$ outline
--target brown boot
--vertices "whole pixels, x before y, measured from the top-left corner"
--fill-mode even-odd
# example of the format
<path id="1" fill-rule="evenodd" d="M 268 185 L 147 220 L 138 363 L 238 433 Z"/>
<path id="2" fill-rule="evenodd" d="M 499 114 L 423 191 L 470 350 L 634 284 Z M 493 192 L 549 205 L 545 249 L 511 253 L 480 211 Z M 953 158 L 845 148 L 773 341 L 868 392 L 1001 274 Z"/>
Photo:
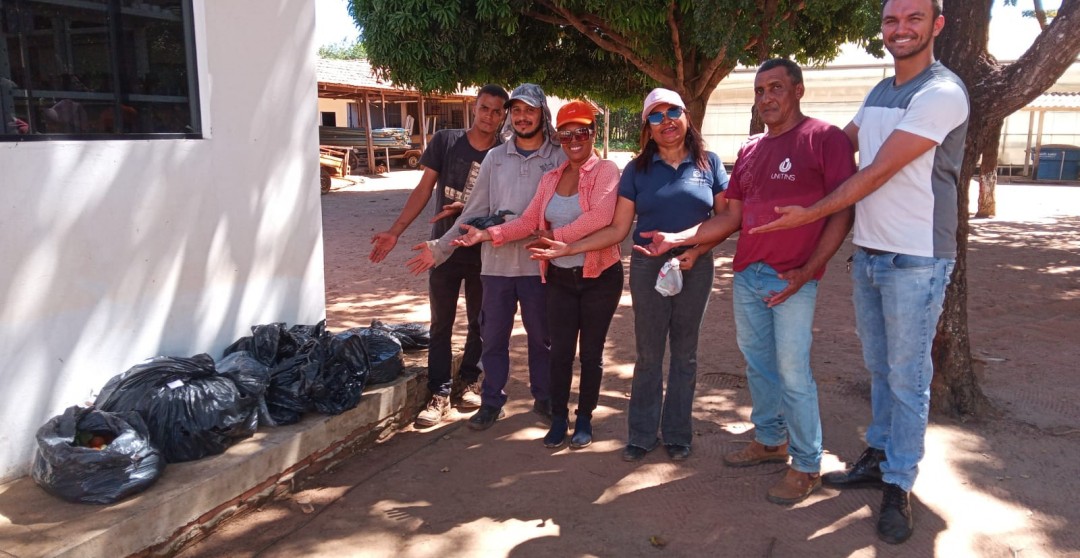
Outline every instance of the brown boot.
<path id="1" fill-rule="evenodd" d="M 481 392 L 481 381 L 479 377 L 471 383 L 467 383 L 458 376 L 452 383 L 450 399 L 451 404 L 463 410 L 477 409 L 482 405 Z"/>
<path id="2" fill-rule="evenodd" d="M 783 478 L 768 490 L 767 499 L 771 502 L 783 505 L 790 505 L 800 502 L 805 499 L 822 485 L 819 473 L 809 473 L 801 472 L 789 467 Z"/>
<path id="3" fill-rule="evenodd" d="M 425 408 L 420 412 L 415 421 L 417 427 L 425 428 L 434 426 L 440 423 L 443 419 L 447 417 L 450 411 L 450 397 L 446 396 L 434 394 L 429 401 Z"/>
<path id="4" fill-rule="evenodd" d="M 724 456 L 723 460 L 726 465 L 732 467 L 744 467 L 773 462 L 780 463 L 786 463 L 788 460 L 788 442 L 778 446 L 766 446 L 760 443 L 755 439 L 751 443 L 741 450 L 730 453 Z"/>

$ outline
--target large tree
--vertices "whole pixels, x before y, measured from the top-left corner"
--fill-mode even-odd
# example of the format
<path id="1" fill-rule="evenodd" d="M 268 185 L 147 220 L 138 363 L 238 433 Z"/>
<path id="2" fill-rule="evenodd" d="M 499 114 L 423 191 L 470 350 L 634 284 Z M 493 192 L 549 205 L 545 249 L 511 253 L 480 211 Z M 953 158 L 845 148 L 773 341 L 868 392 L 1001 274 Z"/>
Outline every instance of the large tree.
<path id="1" fill-rule="evenodd" d="M 934 44 L 936 56 L 961 77 L 969 91 L 971 109 L 958 194 L 959 216 L 957 265 L 945 298 L 945 306 L 934 347 L 935 375 L 931 399 L 937 409 L 956 414 L 976 414 L 982 410 L 985 400 L 974 374 L 967 327 L 967 277 L 966 258 L 968 243 L 968 185 L 975 174 L 980 157 L 989 151 L 996 152 L 1003 121 L 1010 114 L 1023 107 L 1054 84 L 1080 53 L 1080 0 L 1063 0 L 1054 18 L 1019 59 L 1012 64 L 1000 64 L 987 50 L 992 0 L 967 0 L 944 2 L 945 28 Z"/>
<path id="2" fill-rule="evenodd" d="M 629 106 L 640 101 L 649 88 L 659 85 L 680 92 L 693 119 L 700 127 L 709 97 L 720 82 L 739 64 L 753 65 L 768 56 L 785 56 L 804 62 L 823 62 L 835 57 L 841 44 L 854 40 L 880 52 L 880 41 L 871 40 L 880 9 L 877 0 L 838 0 L 811 3 L 804 0 L 740 0 L 708 2 L 685 0 L 350 0 L 350 11 L 361 31 L 362 41 L 372 65 L 394 81 L 426 91 L 449 91 L 464 84 L 537 82 L 549 93 L 565 97 L 588 96 L 596 100 Z"/>

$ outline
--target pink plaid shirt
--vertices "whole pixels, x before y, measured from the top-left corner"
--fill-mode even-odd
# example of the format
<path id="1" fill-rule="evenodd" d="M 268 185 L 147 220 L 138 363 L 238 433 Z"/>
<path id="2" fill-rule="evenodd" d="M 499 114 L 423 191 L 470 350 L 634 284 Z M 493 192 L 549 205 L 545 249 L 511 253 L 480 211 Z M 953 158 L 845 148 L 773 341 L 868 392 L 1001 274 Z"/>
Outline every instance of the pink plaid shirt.
<path id="1" fill-rule="evenodd" d="M 579 203 L 583 212 L 574 222 L 553 231 L 553 238 L 561 242 L 571 243 L 587 236 L 611 224 L 618 196 L 619 171 L 616 164 L 608 160 L 603 160 L 594 154 L 581 167 L 579 179 Z M 506 224 L 488 228 L 495 246 L 527 237 L 535 230 L 549 230 L 549 226 L 544 217 L 548 203 L 553 197 L 560 179 L 569 166 L 569 162 L 565 162 L 557 168 L 543 175 L 537 189 L 536 194 L 522 215 Z M 606 248 L 585 252 L 583 278 L 595 278 L 621 258 L 618 244 Z M 548 261 L 539 261 L 542 280 L 546 275 Z"/>

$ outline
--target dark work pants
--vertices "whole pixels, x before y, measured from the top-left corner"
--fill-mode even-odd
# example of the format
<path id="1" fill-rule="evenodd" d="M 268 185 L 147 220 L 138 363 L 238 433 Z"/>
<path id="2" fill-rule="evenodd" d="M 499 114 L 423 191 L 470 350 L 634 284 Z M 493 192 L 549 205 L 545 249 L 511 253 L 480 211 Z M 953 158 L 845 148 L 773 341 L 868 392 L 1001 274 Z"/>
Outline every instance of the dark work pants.
<path id="1" fill-rule="evenodd" d="M 602 377 L 603 353 L 607 332 L 623 291 L 623 267 L 621 261 L 610 266 L 595 278 L 583 278 L 581 268 L 560 268 L 550 264 L 546 275 L 548 320 L 551 343 L 551 387 L 553 416 L 567 418 L 575 355 L 580 344 L 580 376 L 577 415 L 590 417 L 597 406 Z"/>
<path id="2" fill-rule="evenodd" d="M 452 349 L 451 343 L 454 323 L 456 316 L 459 291 L 464 282 L 468 330 L 460 372 L 461 378 L 468 383 L 475 382 L 481 372 L 478 364 L 482 350 L 479 321 L 483 295 L 481 276 L 480 246 L 456 249 L 444 263 L 432 269 L 429 275 L 429 300 L 431 315 L 430 342 L 428 352 L 428 389 L 432 394 L 449 395 L 451 387 Z"/>
<path id="3" fill-rule="evenodd" d="M 514 327 L 514 320 L 520 302 L 521 321 L 526 333 L 530 390 L 535 400 L 550 400 L 550 345 L 546 312 L 546 290 L 539 276 L 526 276 L 510 277 L 483 275 L 483 302 L 480 321 L 483 341 L 482 356 L 484 375 L 482 386 L 482 403 L 491 407 L 502 408 L 507 399 L 504 389 L 508 381 L 510 369 L 510 341 Z"/>

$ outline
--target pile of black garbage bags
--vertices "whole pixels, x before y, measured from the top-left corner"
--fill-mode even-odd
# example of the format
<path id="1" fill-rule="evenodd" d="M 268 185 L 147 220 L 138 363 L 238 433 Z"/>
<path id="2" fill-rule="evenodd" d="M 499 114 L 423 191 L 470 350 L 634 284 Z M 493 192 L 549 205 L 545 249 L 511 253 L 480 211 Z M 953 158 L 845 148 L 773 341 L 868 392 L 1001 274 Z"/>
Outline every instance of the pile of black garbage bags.
<path id="1" fill-rule="evenodd" d="M 160 476 L 166 463 L 190 461 L 222 453 L 236 441 L 251 436 L 261 426 L 278 426 L 296 423 L 308 412 L 336 415 L 356 407 L 366 386 L 394 381 L 403 370 L 402 350 L 426 350 L 430 338 L 427 327 L 420 324 L 389 325 L 376 320 L 367 328 L 356 328 L 335 334 L 325 331 L 325 324 L 287 326 L 281 323 L 252 326 L 252 335 L 242 337 L 226 348 L 220 361 L 204 353 L 190 357 L 153 357 L 108 380 L 90 408 L 72 407 L 39 428 L 31 477 L 45 490 L 70 502 L 107 504 L 150 487 Z"/>

